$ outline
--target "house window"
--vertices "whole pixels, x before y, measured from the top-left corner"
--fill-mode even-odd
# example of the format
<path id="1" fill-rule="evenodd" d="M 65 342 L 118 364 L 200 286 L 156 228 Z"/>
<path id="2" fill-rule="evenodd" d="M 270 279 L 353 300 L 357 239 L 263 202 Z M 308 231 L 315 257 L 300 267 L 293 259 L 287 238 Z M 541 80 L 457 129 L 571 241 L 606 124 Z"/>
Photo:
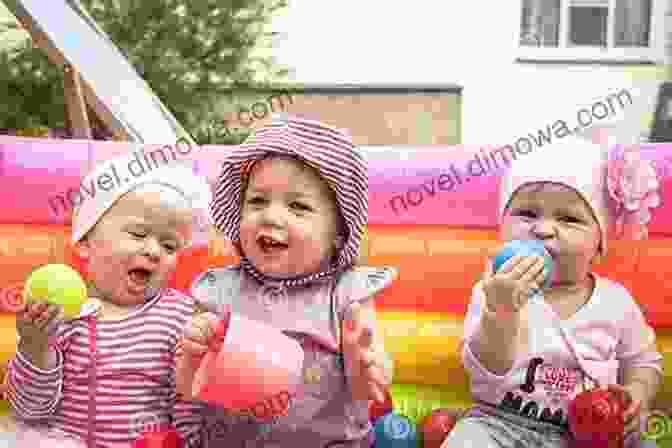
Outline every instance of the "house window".
<path id="1" fill-rule="evenodd" d="M 575 60 L 584 57 L 590 59 L 614 58 L 619 59 L 650 59 L 653 51 L 658 51 L 660 57 L 660 28 L 653 19 L 660 11 L 662 0 L 521 0 L 521 14 L 519 44 L 521 56 L 528 54 L 545 55 L 551 58 Z"/>
<path id="2" fill-rule="evenodd" d="M 583 46 L 606 47 L 608 44 L 607 34 L 609 10 L 608 1 L 595 2 L 601 5 L 578 5 L 574 4 L 569 7 L 568 34 L 568 46 Z"/>

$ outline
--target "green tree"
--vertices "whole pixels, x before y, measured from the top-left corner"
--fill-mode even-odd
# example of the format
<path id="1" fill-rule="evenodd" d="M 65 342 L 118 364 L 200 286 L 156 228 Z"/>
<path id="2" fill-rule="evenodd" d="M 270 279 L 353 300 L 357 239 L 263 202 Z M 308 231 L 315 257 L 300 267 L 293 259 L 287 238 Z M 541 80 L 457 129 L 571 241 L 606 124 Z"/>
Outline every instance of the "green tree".
<path id="1" fill-rule="evenodd" d="M 262 86 L 282 79 L 289 71 L 277 65 L 272 56 L 255 56 L 255 50 L 269 46 L 270 36 L 264 29 L 275 12 L 287 6 L 285 0 L 82 0 L 81 3 L 121 50 L 168 108 L 199 143 L 237 143 L 245 136 L 240 134 L 215 135 L 207 130 L 208 124 L 218 119 L 216 112 L 219 104 L 230 95 L 221 92 Z M 66 126 L 62 69 L 52 64 L 44 53 L 29 41 L 15 49 L 0 53 L 0 128 L 22 128 L 42 125 L 54 128 Z"/>

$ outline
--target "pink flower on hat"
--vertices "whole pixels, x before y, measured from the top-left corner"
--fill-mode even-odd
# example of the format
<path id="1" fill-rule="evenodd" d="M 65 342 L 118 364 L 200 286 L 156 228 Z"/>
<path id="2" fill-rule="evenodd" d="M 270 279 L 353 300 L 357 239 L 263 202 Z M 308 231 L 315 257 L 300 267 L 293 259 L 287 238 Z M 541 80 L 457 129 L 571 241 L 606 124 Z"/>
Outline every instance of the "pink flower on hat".
<path id="1" fill-rule="evenodd" d="M 635 239 L 642 239 L 648 237 L 648 231 L 646 225 L 651 219 L 650 209 L 660 205 L 660 197 L 658 191 L 660 184 L 652 163 L 641 158 L 634 145 L 619 152 L 616 157 L 610 158 L 607 168 L 607 186 L 610 198 L 615 202 L 617 207 L 616 218 L 616 231 L 619 236 Z"/>

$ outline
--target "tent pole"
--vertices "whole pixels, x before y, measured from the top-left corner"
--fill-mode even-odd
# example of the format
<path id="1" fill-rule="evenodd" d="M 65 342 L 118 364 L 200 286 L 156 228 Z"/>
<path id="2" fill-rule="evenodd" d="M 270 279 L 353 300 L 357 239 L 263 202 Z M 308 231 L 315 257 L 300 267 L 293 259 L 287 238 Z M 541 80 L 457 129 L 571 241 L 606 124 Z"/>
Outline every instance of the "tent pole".
<path id="1" fill-rule="evenodd" d="M 72 68 L 68 63 L 64 67 L 64 92 L 68 125 L 72 138 L 77 139 L 92 139 L 91 125 L 89 119 L 86 108 L 86 104 L 83 93 L 81 79 L 77 71 Z"/>

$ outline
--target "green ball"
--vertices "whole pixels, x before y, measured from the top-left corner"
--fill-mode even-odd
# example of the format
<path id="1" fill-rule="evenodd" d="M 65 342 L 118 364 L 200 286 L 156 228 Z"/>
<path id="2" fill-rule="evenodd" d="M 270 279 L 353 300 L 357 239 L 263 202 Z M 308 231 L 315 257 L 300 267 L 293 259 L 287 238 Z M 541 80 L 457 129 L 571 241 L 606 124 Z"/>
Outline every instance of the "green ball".
<path id="1" fill-rule="evenodd" d="M 86 302 L 88 296 L 86 284 L 78 272 L 69 266 L 62 264 L 48 264 L 37 269 L 31 273 L 27 280 L 25 287 L 26 301 L 40 299 L 53 304 L 62 305 L 65 318 L 76 318 L 80 313 L 82 304 Z"/>

